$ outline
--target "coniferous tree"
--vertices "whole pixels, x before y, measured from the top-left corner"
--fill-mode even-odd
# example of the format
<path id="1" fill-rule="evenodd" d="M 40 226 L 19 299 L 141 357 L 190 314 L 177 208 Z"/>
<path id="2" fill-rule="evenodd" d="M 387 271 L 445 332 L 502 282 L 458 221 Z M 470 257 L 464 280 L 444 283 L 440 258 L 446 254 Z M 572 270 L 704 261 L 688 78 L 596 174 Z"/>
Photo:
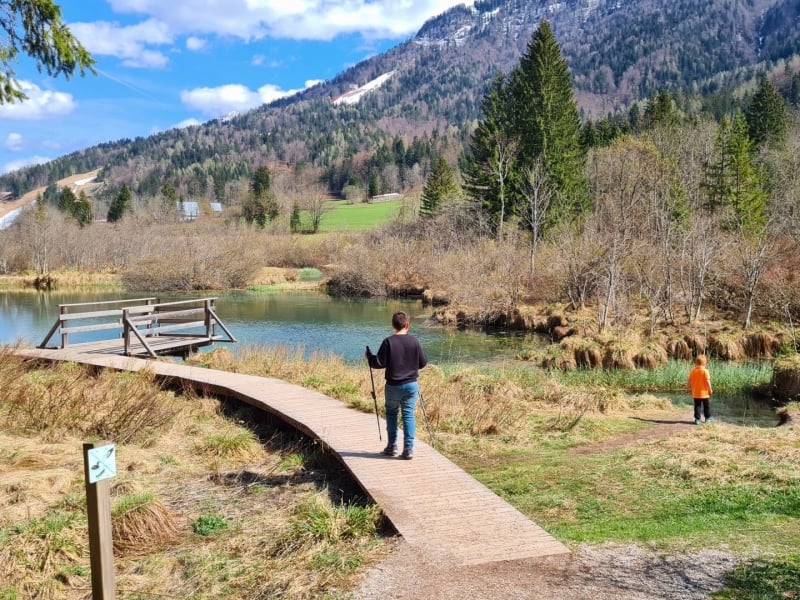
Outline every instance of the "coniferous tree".
<path id="1" fill-rule="evenodd" d="M 292 209 L 289 223 L 291 231 L 296 233 L 300 231 L 301 221 L 300 209 L 298 204 L 295 201 L 292 206 Z"/>
<path id="2" fill-rule="evenodd" d="M 571 75 L 547 20 L 541 22 L 519 64 L 506 79 L 498 75 L 492 83 L 482 103 L 484 117 L 473 134 L 465 162 L 464 176 L 465 188 L 470 196 L 479 200 L 495 222 L 497 231 L 501 231 L 506 215 L 511 216 L 524 201 L 524 172 L 539 161 L 553 194 L 547 221 L 548 226 L 580 215 L 588 209 L 588 190 L 585 176 L 586 150 L 581 137 L 582 129 L 577 104 L 573 96 Z"/>
<path id="3" fill-rule="evenodd" d="M 508 122 L 507 112 L 510 106 L 505 79 L 501 74 L 497 74 L 492 81 L 482 102 L 483 120 L 479 122 L 471 137 L 462 172 L 465 191 L 494 219 L 501 211 L 502 186 L 496 176 L 495 159 L 499 153 L 498 148 L 507 137 L 510 126 Z"/>
<path id="4" fill-rule="evenodd" d="M 554 194 L 550 209 L 550 224 L 580 215 L 588 209 L 588 189 L 585 177 L 586 151 L 581 142 L 581 122 L 572 88 L 572 76 L 547 20 L 539 25 L 517 67 L 512 73 L 510 79 L 512 129 L 519 142 L 519 151 L 514 170 L 514 181 L 518 187 L 524 179 L 522 172 L 540 159 Z"/>
<path id="5" fill-rule="evenodd" d="M 721 208 L 728 210 L 727 227 L 749 236 L 757 237 L 763 234 L 767 220 L 767 193 L 765 189 L 762 175 L 755 166 L 752 153 L 753 146 L 747 131 L 747 124 L 742 113 L 738 112 L 733 119 L 724 119 L 720 127 L 716 142 L 717 160 L 706 169 L 706 180 L 703 185 L 709 200 L 707 206 L 713 210 Z"/>
<path id="6" fill-rule="evenodd" d="M 86 194 L 85 191 L 81 190 L 75 203 L 72 210 L 72 215 L 81 227 L 85 226 L 92 223 L 94 218 L 90 203 Z"/>
<path id="7" fill-rule="evenodd" d="M 71 215 L 74 209 L 77 199 L 74 193 L 70 188 L 65 186 L 60 192 L 58 198 L 57 207 L 60 211 Z"/>
<path id="8" fill-rule="evenodd" d="M 788 123 L 788 112 L 785 102 L 775 87 L 765 76 L 758 90 L 751 100 L 747 107 L 746 118 L 749 136 L 757 148 L 766 143 L 780 144 L 786 139 Z"/>
<path id="9" fill-rule="evenodd" d="M 255 223 L 261 227 L 265 227 L 267 222 L 271 221 L 278 216 L 279 212 L 276 198 L 271 187 L 271 175 L 267 166 L 260 166 L 252 176 L 250 190 L 252 195 L 243 202 L 243 215 L 247 223 Z"/>
<path id="10" fill-rule="evenodd" d="M 424 217 L 431 217 L 436 215 L 443 204 L 456 198 L 459 193 L 459 187 L 456 181 L 452 170 L 443 156 L 439 156 L 434 163 L 432 170 L 427 179 L 422 193 L 420 211 L 420 215 Z"/>
<path id="11" fill-rule="evenodd" d="M 131 210 L 131 192 L 129 188 L 126 184 L 124 184 L 111 202 L 107 215 L 107 222 L 114 223 L 122 219 L 125 212 Z"/>
<path id="12" fill-rule="evenodd" d="M 4 1 L 0 3 L 0 29 L 3 33 L 0 37 L 0 104 L 19 102 L 27 99 L 14 75 L 13 65 L 16 61 L 20 50 L 35 60 L 38 70 L 44 70 L 51 76 L 64 75 L 68 80 L 77 69 L 82 76 L 87 70 L 94 73 L 94 60 L 89 53 L 72 34 L 62 21 L 60 7 L 52 0 L 31 0 L 21 1 L 15 0 L 10 2 Z"/>
<path id="13" fill-rule="evenodd" d="M 666 90 L 661 90 L 657 93 L 654 93 L 649 100 L 645 112 L 645 121 L 651 127 L 655 127 L 660 125 L 669 126 L 674 125 L 677 121 L 677 113 L 671 94 Z"/>

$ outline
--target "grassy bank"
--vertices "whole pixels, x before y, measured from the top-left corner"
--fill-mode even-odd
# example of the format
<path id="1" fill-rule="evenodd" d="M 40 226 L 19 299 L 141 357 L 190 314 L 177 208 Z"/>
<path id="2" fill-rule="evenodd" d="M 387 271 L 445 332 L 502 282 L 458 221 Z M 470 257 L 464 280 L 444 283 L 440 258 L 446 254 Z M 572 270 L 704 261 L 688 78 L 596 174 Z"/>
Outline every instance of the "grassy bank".
<path id="1" fill-rule="evenodd" d="M 3 423 L 0 451 L 16 479 L 2 498 L 0 545 L 0 590 L 48 590 L 51 598 L 86 588 L 85 542 L 81 541 L 79 438 L 89 435 L 118 438 L 122 433 L 97 427 L 109 419 L 88 420 L 78 413 L 86 402 L 65 402 L 63 398 L 83 398 L 78 379 L 100 397 L 138 399 L 136 414 L 149 414 L 142 406 L 163 407 L 158 422 L 138 428 L 118 454 L 125 462 L 115 486 L 115 499 L 152 491 L 153 497 L 125 499 L 129 505 L 161 503 L 173 516 L 162 547 L 122 554 L 121 585 L 129 598 L 160 594 L 188 597 L 186 590 L 209 590 L 196 597 L 314 597 L 345 598 L 359 571 L 387 551 L 377 531 L 375 508 L 329 491 L 349 488 L 341 474 L 312 445 L 267 427 L 250 412 L 212 399 L 191 397 L 159 389 L 133 375 L 91 374 L 77 367 L 33 368 L 0 360 L 0 413 Z M 710 548 L 734 552 L 743 558 L 722 598 L 785 598 L 796 590 L 800 572 L 796 548 L 800 547 L 800 431 L 795 427 L 743 427 L 722 423 L 706 426 L 664 425 L 686 419 L 667 402 L 647 394 L 631 395 L 591 382 L 564 384 L 542 371 L 525 368 L 492 369 L 452 368 L 445 372 L 432 365 L 422 371 L 421 383 L 438 449 L 568 545 L 611 541 L 646 545 L 667 554 Z M 192 357 L 191 364 L 282 378 L 320 391 L 366 411 L 372 411 L 369 376 L 331 356 L 304 356 L 281 349 L 244 348 L 235 355 L 224 349 Z M 16 411 L 18 397 L 52 399 L 71 419 L 43 404 Z M 30 487 L 63 467 L 61 484 L 38 490 Z M 296 539 L 300 531 L 320 531 L 316 520 L 329 524 L 322 531 L 351 532 Z M 94 423 L 92 430 L 72 430 L 69 423 Z M 42 551 L 56 557 L 42 569 Z M 43 444 L 53 457 L 39 462 Z M 6 382 L 26 382 L 26 389 Z"/>
<path id="2" fill-rule="evenodd" d="M 149 374 L 92 373 L 90 369 L 71 365 L 50 367 L 27 364 L 0 351 L 0 598 L 86 598 L 90 591 L 81 441 L 109 438 L 117 443 L 117 476 L 111 481 L 116 575 L 118 598 L 341 598 L 339 591 L 352 587 L 357 572 L 387 553 L 387 543 L 379 534 L 381 521 L 378 509 L 364 500 L 341 467 L 312 443 L 292 433 L 274 428 L 249 410 L 227 402 L 161 389 Z"/>
<path id="3" fill-rule="evenodd" d="M 123 291 L 121 280 L 118 274 L 109 272 L 80 271 L 74 270 L 60 270 L 49 273 L 55 281 L 56 289 L 74 291 Z M 12 274 L 0 275 L 0 290 L 18 292 L 22 291 L 38 293 L 33 284 L 38 275 L 32 271 Z"/>

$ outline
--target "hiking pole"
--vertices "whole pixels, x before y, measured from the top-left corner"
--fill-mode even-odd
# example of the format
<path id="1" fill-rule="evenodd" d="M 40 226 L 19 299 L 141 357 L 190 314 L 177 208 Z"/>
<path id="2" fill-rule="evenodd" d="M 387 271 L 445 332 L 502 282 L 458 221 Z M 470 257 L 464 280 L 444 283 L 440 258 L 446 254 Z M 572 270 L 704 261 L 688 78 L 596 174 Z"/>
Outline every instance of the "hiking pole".
<path id="1" fill-rule="evenodd" d="M 379 440 L 382 441 L 381 429 L 380 424 L 376 395 L 375 388 L 373 372 L 371 365 L 369 365 L 369 357 L 368 362 L 369 369 L 372 388 L 371 394 L 374 404 L 374 406 L 378 428 L 379 436 Z M 370 346 L 366 346 L 366 350 L 368 354 L 371 354 L 369 347 Z"/>
<path id="2" fill-rule="evenodd" d="M 431 441 L 431 445 L 435 451 L 435 440 L 432 429 L 430 425 L 425 407 L 424 399 L 422 394 L 423 393 L 419 392 L 420 404 L 422 412 L 428 431 L 429 436 Z"/>

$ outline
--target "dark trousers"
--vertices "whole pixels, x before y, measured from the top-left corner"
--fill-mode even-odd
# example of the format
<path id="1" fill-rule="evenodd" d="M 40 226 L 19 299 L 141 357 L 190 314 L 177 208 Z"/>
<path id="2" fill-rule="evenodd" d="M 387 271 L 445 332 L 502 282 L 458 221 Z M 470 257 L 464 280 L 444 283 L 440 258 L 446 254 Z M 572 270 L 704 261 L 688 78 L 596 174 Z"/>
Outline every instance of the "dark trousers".
<path id="1" fill-rule="evenodd" d="M 707 399 L 694 399 L 694 420 L 700 420 L 701 414 L 701 407 L 702 405 L 703 417 L 707 420 L 711 417 L 710 406 L 710 399 L 706 398 Z"/>

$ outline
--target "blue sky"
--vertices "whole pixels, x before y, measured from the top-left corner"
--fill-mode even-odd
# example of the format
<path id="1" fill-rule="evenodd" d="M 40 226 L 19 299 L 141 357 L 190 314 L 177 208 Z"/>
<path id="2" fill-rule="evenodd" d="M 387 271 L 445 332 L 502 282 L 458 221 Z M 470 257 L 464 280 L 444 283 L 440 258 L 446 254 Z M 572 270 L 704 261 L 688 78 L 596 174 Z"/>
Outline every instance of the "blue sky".
<path id="1" fill-rule="evenodd" d="M 473 4 L 462 0 L 59 0 L 63 19 L 96 60 L 97 76 L 52 79 L 36 71 L 34 63 L 23 56 L 12 66 L 29 100 L 17 105 L 0 105 L 0 173 L 47 160 L 106 141 L 143 136 L 176 127 L 199 123 L 234 111 L 242 112 L 335 76 L 344 70 L 411 37 L 426 20 L 458 4 Z"/>

